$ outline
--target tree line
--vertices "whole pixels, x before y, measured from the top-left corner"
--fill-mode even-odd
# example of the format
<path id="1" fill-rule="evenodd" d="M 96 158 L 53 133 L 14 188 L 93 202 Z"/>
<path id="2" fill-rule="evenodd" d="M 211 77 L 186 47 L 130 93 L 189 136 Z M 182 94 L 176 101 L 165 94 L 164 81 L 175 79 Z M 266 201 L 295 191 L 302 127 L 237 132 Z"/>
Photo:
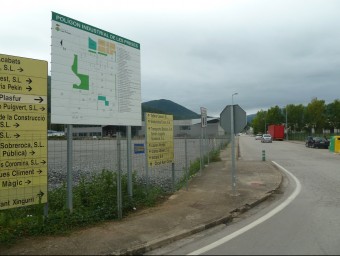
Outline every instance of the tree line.
<path id="1" fill-rule="evenodd" d="M 287 122 L 288 133 L 301 132 L 312 133 L 313 130 L 316 133 L 322 134 L 324 130 L 329 130 L 333 134 L 335 129 L 340 129 L 340 99 L 335 99 L 332 103 L 326 104 L 324 100 L 320 100 L 314 97 L 307 106 L 300 104 L 290 104 L 283 108 L 276 106 L 272 107 L 266 111 L 262 110 L 258 111 L 251 123 L 254 133 L 266 133 L 267 131 L 268 125 L 275 124 L 286 124 Z"/>

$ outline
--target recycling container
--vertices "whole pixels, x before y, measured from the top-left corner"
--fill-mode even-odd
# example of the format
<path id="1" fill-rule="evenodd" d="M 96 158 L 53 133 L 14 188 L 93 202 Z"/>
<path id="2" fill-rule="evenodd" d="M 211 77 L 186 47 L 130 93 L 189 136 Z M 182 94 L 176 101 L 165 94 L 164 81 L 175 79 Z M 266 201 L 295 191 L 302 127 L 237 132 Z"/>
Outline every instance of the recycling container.
<path id="1" fill-rule="evenodd" d="M 336 153 L 340 153 L 340 136 L 333 136 L 334 138 L 334 152 Z"/>
<path id="2" fill-rule="evenodd" d="M 340 153 L 340 136 L 332 136 L 330 141 L 329 150 L 330 151 L 336 153 Z"/>

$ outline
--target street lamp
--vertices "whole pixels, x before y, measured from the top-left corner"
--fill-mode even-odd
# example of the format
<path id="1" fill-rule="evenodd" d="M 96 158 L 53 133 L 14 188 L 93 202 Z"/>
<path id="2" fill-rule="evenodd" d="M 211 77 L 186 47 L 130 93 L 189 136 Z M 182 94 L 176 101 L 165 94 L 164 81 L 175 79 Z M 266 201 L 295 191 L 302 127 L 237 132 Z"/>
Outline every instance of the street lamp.
<path id="1" fill-rule="evenodd" d="M 231 114 L 231 141 L 232 157 L 231 155 L 232 161 L 232 195 L 237 195 L 235 190 L 236 184 L 235 164 L 235 142 L 234 125 L 234 109 L 233 111 L 234 105 L 233 96 L 236 95 L 238 95 L 238 93 L 233 93 L 232 96 Z"/>
<path id="2" fill-rule="evenodd" d="M 286 116 L 285 115 L 286 119 L 286 121 L 285 119 L 286 123 L 286 139 L 288 142 L 288 117 L 287 108 L 287 104 L 286 106 L 286 112 L 285 110 L 286 114 L 285 112 Z"/>

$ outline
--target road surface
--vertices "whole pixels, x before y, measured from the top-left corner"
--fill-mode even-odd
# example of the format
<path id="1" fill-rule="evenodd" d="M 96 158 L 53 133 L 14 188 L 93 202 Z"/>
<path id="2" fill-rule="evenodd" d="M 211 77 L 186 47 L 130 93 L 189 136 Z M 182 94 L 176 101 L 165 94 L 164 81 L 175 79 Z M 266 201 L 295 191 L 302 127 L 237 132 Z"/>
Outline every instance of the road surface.
<path id="1" fill-rule="evenodd" d="M 276 195 L 276 200 L 264 203 L 248 212 L 228 226 L 222 225 L 210 230 L 182 240 L 161 249 L 150 252 L 150 254 L 167 254 L 178 255 L 182 254 L 203 255 L 234 255 L 257 254 L 261 255 L 286 254 L 340 255 L 340 155 L 332 153 L 325 149 L 306 148 L 304 144 L 287 141 L 276 141 L 264 144 L 250 136 L 239 136 L 240 154 L 243 160 L 258 160 L 264 149 L 266 154 L 266 161 L 272 161 L 280 167 L 284 175 L 283 193 Z"/>

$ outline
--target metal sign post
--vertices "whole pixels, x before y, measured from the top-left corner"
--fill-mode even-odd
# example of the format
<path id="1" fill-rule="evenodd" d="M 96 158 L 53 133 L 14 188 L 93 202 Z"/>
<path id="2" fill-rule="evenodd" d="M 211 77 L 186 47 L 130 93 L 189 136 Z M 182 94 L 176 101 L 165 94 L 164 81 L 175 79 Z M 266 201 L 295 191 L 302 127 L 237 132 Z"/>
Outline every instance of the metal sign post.
<path id="1" fill-rule="evenodd" d="M 128 193 L 130 197 L 131 199 L 133 195 L 132 175 L 132 167 L 131 144 L 131 126 L 127 126 L 127 161 L 128 185 Z"/>
<path id="2" fill-rule="evenodd" d="M 202 107 L 200 108 L 201 112 L 201 131 L 200 148 L 200 173 L 204 167 L 204 145 L 204 129 L 206 128 L 207 124 L 207 112 L 206 108 Z"/>
<path id="3" fill-rule="evenodd" d="M 232 183 L 232 195 L 235 196 L 239 195 L 236 191 L 236 179 L 235 156 L 235 133 L 238 133 L 242 131 L 246 125 L 246 112 L 241 108 L 237 105 L 233 105 L 233 96 L 232 98 L 232 105 L 230 105 L 226 106 L 224 110 L 221 112 L 220 117 L 220 123 L 221 127 L 225 130 L 226 133 L 230 133 L 231 139 L 231 159 L 232 165 L 231 163 Z M 233 94 L 232 96 L 236 95 L 237 94 Z"/>
<path id="4" fill-rule="evenodd" d="M 73 196 L 72 192 L 73 186 L 73 174 L 72 176 L 73 168 L 73 140 L 72 127 L 74 127 L 70 124 L 68 124 L 67 127 L 67 206 L 71 214 L 73 211 Z"/>

